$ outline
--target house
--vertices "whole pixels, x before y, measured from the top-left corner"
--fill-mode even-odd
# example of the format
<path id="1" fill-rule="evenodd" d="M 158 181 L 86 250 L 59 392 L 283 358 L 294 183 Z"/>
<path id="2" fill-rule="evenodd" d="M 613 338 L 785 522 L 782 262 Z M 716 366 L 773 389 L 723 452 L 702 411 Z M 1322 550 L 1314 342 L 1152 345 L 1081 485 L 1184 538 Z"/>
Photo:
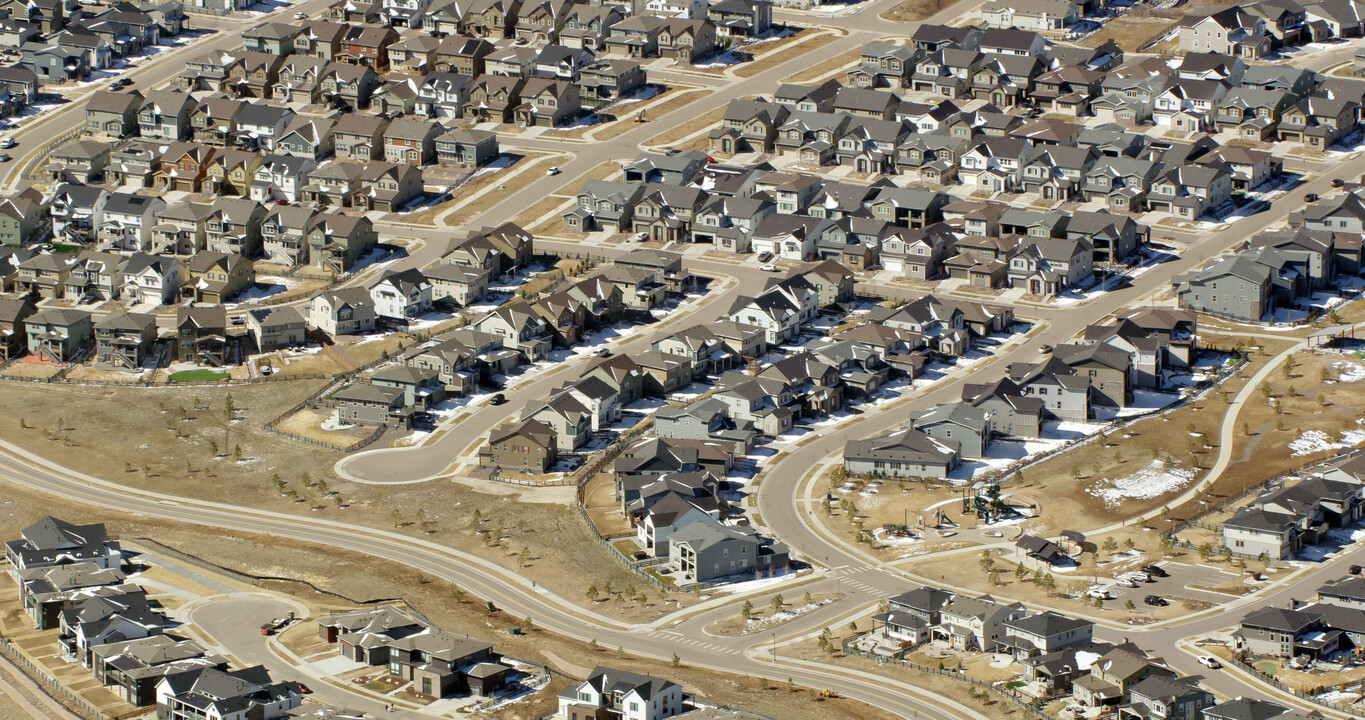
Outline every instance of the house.
<path id="1" fill-rule="evenodd" d="M 1159 658 L 1153 659 L 1134 649 L 1115 647 L 1091 662 L 1088 673 L 1075 679 L 1072 690 L 1072 697 L 1085 707 L 1096 708 L 1119 705 L 1126 699 L 1131 688 L 1148 677 L 1158 677 L 1175 678 L 1175 673 L 1165 666 Z"/>
<path id="2" fill-rule="evenodd" d="M 753 297 L 739 296 L 726 314 L 731 321 L 762 328 L 765 342 L 770 345 L 778 344 L 798 335 L 803 325 L 816 317 L 819 305 L 819 293 L 813 285 L 802 277 L 798 276 L 777 282 Z"/>
<path id="3" fill-rule="evenodd" d="M 394 365 L 379 369 L 370 378 L 371 384 L 377 387 L 397 388 L 403 392 L 403 406 L 427 411 L 444 400 L 444 383 L 440 380 L 436 371 L 408 365 Z"/>
<path id="4" fill-rule="evenodd" d="M 753 529 L 746 526 L 727 526 L 712 518 L 690 522 L 674 531 L 669 542 L 669 566 L 683 583 L 698 583 L 709 582 L 736 575 L 752 576 L 785 569 L 790 559 L 785 546 L 778 544 L 766 545 Z"/>
<path id="5" fill-rule="evenodd" d="M 1053 356 L 1073 369 L 1079 375 L 1088 376 L 1091 388 L 1091 401 L 1096 404 L 1114 407 L 1127 407 L 1132 397 L 1130 384 L 1135 373 L 1131 356 L 1122 349 L 1108 344 L 1093 343 L 1089 344 L 1060 344 L 1054 351 Z"/>
<path id="6" fill-rule="evenodd" d="M 19 539 L 5 542 L 10 574 L 17 579 L 21 571 L 71 564 L 90 564 L 99 569 L 119 569 L 122 559 L 119 543 L 109 539 L 104 524 L 75 525 L 48 515 L 22 530 Z"/>
<path id="7" fill-rule="evenodd" d="M 1094 622 L 1070 618 L 1051 611 L 1047 611 L 1033 615 L 1004 621 L 1005 636 L 999 643 L 1018 658 L 1049 654 L 1066 648 L 1089 645 L 1092 640 Z"/>
<path id="8" fill-rule="evenodd" d="M 25 319 L 25 334 L 30 354 L 47 361 L 60 364 L 73 361 L 83 350 L 92 337 L 93 332 L 92 317 L 90 313 L 76 309 L 44 308 Z"/>
<path id="9" fill-rule="evenodd" d="M 157 715 L 172 718 L 217 717 L 225 720 L 250 717 L 271 720 L 285 717 L 286 713 L 301 704 L 303 695 L 296 682 L 273 683 L 266 668 L 260 665 L 233 671 L 204 668 L 161 678 L 156 687 Z"/>
<path id="10" fill-rule="evenodd" d="M 457 128 L 453 128 L 435 138 L 435 150 L 438 161 L 464 164 L 476 168 L 482 167 L 500 156 L 497 134 L 490 131 Z"/>
<path id="11" fill-rule="evenodd" d="M 302 346 L 306 336 L 306 325 L 303 313 L 293 307 L 277 307 L 279 308 L 252 310 L 248 312 L 246 320 L 248 332 L 256 341 L 257 349 L 261 352 L 271 352 L 282 348 Z"/>
<path id="12" fill-rule="evenodd" d="M 489 273 L 485 270 L 450 264 L 441 263 L 427 268 L 421 272 L 432 286 L 433 302 L 446 301 L 462 307 L 467 306 L 483 298 L 487 292 Z"/>
<path id="13" fill-rule="evenodd" d="M 220 303 L 235 297 L 255 283 L 254 261 L 240 255 L 202 250 L 189 259 L 187 264 L 188 278 L 188 288 L 195 302 Z"/>
<path id="14" fill-rule="evenodd" d="M 555 432 L 556 447 L 568 452 L 574 451 L 588 443 L 592 436 L 592 427 L 594 416 L 591 410 L 576 398 L 566 392 L 557 395 L 553 395 L 546 401 L 533 401 L 528 403 L 521 414 L 521 420 L 535 420 L 541 422 Z"/>
<path id="15" fill-rule="evenodd" d="M 375 324 L 374 302 L 369 292 L 361 288 L 352 287 L 319 293 L 310 300 L 305 310 L 307 325 L 332 337 L 345 334 L 365 334 L 373 331 Z"/>
<path id="16" fill-rule="evenodd" d="M 177 308 L 175 347 L 174 356 L 181 362 L 220 367 L 233 360 L 232 352 L 234 344 L 227 336 L 227 320 L 225 308 L 220 305 L 210 306 L 182 306 Z"/>
<path id="17" fill-rule="evenodd" d="M 125 284 L 121 294 L 125 298 L 137 303 L 173 304 L 179 299 L 180 289 L 187 279 L 186 267 L 176 259 L 151 255 L 143 253 L 135 253 L 127 259 L 122 268 L 122 272 Z"/>
<path id="18" fill-rule="evenodd" d="M 384 137 L 390 122 L 389 118 L 353 113 L 342 115 L 333 128 L 333 138 L 336 157 L 339 160 L 352 160 L 364 163 L 381 157 L 384 151 Z"/>
<path id="19" fill-rule="evenodd" d="M 336 405 L 338 422 L 352 423 L 366 425 L 385 425 L 394 424 L 401 426 L 406 423 L 404 391 L 400 388 L 357 383 L 335 393 L 332 397 Z"/>
<path id="20" fill-rule="evenodd" d="M 872 616 L 873 623 L 883 623 L 882 630 L 883 636 L 911 646 L 920 644 L 929 638 L 929 629 L 941 622 L 940 609 L 954 597 L 950 592 L 937 588 L 926 586 L 914 589 L 886 599 L 886 611 Z"/>
<path id="21" fill-rule="evenodd" d="M 8 360 L 17 356 L 27 348 L 25 320 L 38 310 L 30 298 L 24 296 L 0 295 L 0 360 Z"/>
<path id="22" fill-rule="evenodd" d="M 1046 361 L 1034 364 L 1024 363 L 1015 363 L 1008 366 L 1007 371 L 1010 381 L 1026 395 L 1037 398 L 1041 404 L 1041 417 L 1049 419 L 1085 421 L 1090 415 L 1090 382 L 1088 377 L 1080 375 L 1076 370 L 1057 358 L 1051 358 Z"/>
<path id="23" fill-rule="evenodd" d="M 112 138 L 125 138 L 135 133 L 138 129 L 138 115 L 144 99 L 139 91 L 115 91 L 101 90 L 94 93 L 86 103 L 85 114 L 86 119 L 85 126 L 87 134 L 106 136 Z"/>
<path id="24" fill-rule="evenodd" d="M 1240 253 L 1214 259 L 1199 269 L 1171 278 L 1180 308 L 1248 322 L 1259 322 L 1262 316 L 1273 309 L 1275 304 L 1272 292 L 1272 277 L 1276 270 Z"/>
<path id="25" fill-rule="evenodd" d="M 1222 523 L 1223 545 L 1238 554 L 1256 557 L 1264 556 L 1272 560 L 1283 560 L 1292 558 L 1303 546 L 1301 519 L 1292 514 L 1251 507 L 1240 510 Z"/>
<path id="26" fill-rule="evenodd" d="M 139 134 L 144 138 L 154 138 L 173 141 L 187 140 L 191 135 L 190 117 L 195 105 L 194 99 L 190 94 L 169 89 L 149 91 L 143 100 L 138 112 L 138 120 Z"/>
<path id="27" fill-rule="evenodd" d="M 506 349 L 517 351 L 526 359 L 533 362 L 543 358 L 552 346 L 548 324 L 541 314 L 537 313 L 528 302 L 521 301 L 501 306 L 474 322 L 473 327 L 480 331 L 493 334 L 501 338 Z"/>
<path id="28" fill-rule="evenodd" d="M 1185 52 L 1212 52 L 1239 58 L 1260 59 L 1272 50 L 1273 42 L 1263 18 L 1255 16 L 1238 6 L 1233 6 L 1209 15 L 1187 15 L 1180 20 L 1179 35 L 1179 48 Z"/>
<path id="29" fill-rule="evenodd" d="M 391 321 L 407 321 L 425 314 L 431 311 L 433 299 L 431 282 L 419 271 L 415 269 L 399 271 L 387 271 L 369 291 L 373 299 L 376 316 Z"/>
<path id="30" fill-rule="evenodd" d="M 945 640 L 952 648 L 961 651 L 985 651 L 989 647 L 991 652 L 1006 634 L 1005 623 L 1024 617 L 1027 611 L 1021 603 L 1004 604 L 987 595 L 972 597 L 958 594 L 939 609 L 940 623 L 931 629 L 931 638 Z"/>
<path id="31" fill-rule="evenodd" d="M 578 86 L 569 80 L 540 78 L 531 78 L 525 82 L 519 94 L 520 104 L 513 108 L 513 117 L 518 124 L 524 127 L 554 127 L 566 124 L 578 116 L 582 109 Z"/>
<path id="32" fill-rule="evenodd" d="M 964 402 L 956 402 L 912 412 L 910 420 L 911 427 L 945 444 L 957 443 L 959 456 L 963 458 L 978 459 L 985 457 L 990 440 L 991 429 L 988 411 Z"/>
<path id="33" fill-rule="evenodd" d="M 1129 688 L 1129 704 L 1118 707 L 1118 719 L 1123 720 L 1196 720 L 1202 717 L 1201 710 L 1214 704 L 1214 696 L 1198 686 L 1197 681 L 1187 678 L 1174 679 L 1157 675 L 1148 677 Z"/>
<path id="34" fill-rule="evenodd" d="M 893 430 L 869 439 L 848 441 L 845 445 L 843 465 L 850 475 L 871 474 L 878 477 L 913 478 L 934 478 L 943 479 L 958 466 L 960 442 L 954 441 L 944 442 L 910 426 L 901 430 Z"/>
<path id="35" fill-rule="evenodd" d="M 211 655 L 202 646 L 191 640 L 181 640 L 164 634 L 130 640 L 106 643 L 90 648 L 90 663 L 94 678 L 121 699 L 135 706 L 150 706 L 156 703 L 155 688 L 162 678 L 208 667 L 224 671 L 228 668 L 228 659 L 219 655 Z"/>
<path id="36" fill-rule="evenodd" d="M 592 720 L 607 715 L 618 716 L 624 720 L 662 720 L 682 713 L 682 687 L 670 681 L 620 670 L 597 666 L 587 679 L 577 684 L 571 683 L 560 692 L 557 720 Z"/>
<path id="37" fill-rule="evenodd" d="M 85 184 L 97 184 L 103 180 L 104 172 L 110 161 L 110 144 L 84 140 L 77 140 L 65 144 L 53 150 L 50 156 L 51 162 L 45 170 L 54 181 L 78 182 Z"/>
<path id="38" fill-rule="evenodd" d="M 309 265 L 338 274 L 349 272 L 358 262 L 375 248 L 378 242 L 377 234 L 369 218 L 344 215 L 336 213 L 320 213 L 315 217 L 311 226 L 304 235 L 309 248 Z"/>
<path id="39" fill-rule="evenodd" d="M 384 137 L 384 160 L 393 163 L 403 163 L 415 166 L 426 165 L 436 160 L 436 139 L 442 135 L 444 129 L 438 124 L 425 118 L 408 116 L 397 118 L 390 123 Z"/>
<path id="40" fill-rule="evenodd" d="M 983 25 L 992 28 L 1015 28 L 1041 32 L 1064 30 L 1082 17 L 1082 6 L 1068 0 L 992 0 L 981 7 Z"/>

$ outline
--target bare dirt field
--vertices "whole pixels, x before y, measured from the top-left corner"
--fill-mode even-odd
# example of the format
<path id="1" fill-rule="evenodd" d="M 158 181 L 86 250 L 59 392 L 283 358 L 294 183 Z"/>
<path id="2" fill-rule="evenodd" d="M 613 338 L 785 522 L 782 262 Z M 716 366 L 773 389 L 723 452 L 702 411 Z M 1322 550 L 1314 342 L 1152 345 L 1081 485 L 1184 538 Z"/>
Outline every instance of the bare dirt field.
<path id="1" fill-rule="evenodd" d="M 916 22 L 931 17 L 947 8 L 956 4 L 957 0 L 905 0 L 895 7 L 882 13 L 879 17 L 882 19 L 897 22 Z"/>

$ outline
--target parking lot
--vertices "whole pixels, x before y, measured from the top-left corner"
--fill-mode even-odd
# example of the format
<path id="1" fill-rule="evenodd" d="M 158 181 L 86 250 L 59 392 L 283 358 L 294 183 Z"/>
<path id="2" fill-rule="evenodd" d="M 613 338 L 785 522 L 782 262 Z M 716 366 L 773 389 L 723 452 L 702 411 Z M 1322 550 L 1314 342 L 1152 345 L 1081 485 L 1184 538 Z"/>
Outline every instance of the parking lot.
<path id="1" fill-rule="evenodd" d="M 1222 585 L 1239 577 L 1235 573 L 1208 567 L 1172 562 L 1155 563 L 1167 572 L 1167 577 L 1152 577 L 1152 582 L 1142 583 L 1136 588 L 1113 586 L 1110 591 L 1114 596 L 1113 602 L 1122 604 L 1131 599 L 1138 608 L 1145 607 L 1144 597 L 1156 594 L 1172 604 L 1183 598 L 1216 604 L 1221 604 L 1234 598 L 1230 594 L 1194 589 L 1198 587 L 1213 587 Z"/>

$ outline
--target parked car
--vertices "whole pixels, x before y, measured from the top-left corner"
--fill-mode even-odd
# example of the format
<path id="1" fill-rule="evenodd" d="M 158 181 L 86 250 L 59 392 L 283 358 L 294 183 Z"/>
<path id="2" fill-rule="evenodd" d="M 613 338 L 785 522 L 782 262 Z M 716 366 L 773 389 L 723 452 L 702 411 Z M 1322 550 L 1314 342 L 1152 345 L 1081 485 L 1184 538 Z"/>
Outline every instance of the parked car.
<path id="1" fill-rule="evenodd" d="M 773 253 L 769 251 L 764 251 L 757 256 L 756 260 L 761 263 L 765 263 L 772 259 Z"/>
<path id="2" fill-rule="evenodd" d="M 1159 566 L 1151 565 L 1145 565 L 1140 568 L 1141 571 L 1151 576 L 1160 577 L 1167 577 L 1168 573 L 1164 569 Z"/>
<path id="3" fill-rule="evenodd" d="M 1197 658 L 1197 661 L 1201 664 L 1211 669 L 1218 669 L 1222 667 L 1220 661 L 1215 657 L 1208 655 L 1202 655 Z"/>
<path id="4" fill-rule="evenodd" d="M 10 155 L 6 153 L 0 155 L 0 163 L 8 162 L 12 159 Z"/>
<path id="5" fill-rule="evenodd" d="M 777 267 L 771 264 L 764 264 L 759 269 L 764 272 L 777 272 Z"/>
<path id="6" fill-rule="evenodd" d="M 489 404 L 496 406 L 504 404 L 508 401 L 503 393 L 497 393 L 492 396 L 489 401 Z"/>
<path id="7" fill-rule="evenodd" d="M 1308 203 L 1312 203 L 1317 202 L 1319 198 L 1318 194 L 1314 193 L 1307 193 L 1304 197 L 1304 201 Z"/>
<path id="8" fill-rule="evenodd" d="M 1144 603 L 1151 606 L 1165 606 L 1169 604 L 1163 597 L 1156 595 L 1147 595 L 1144 599 Z"/>
<path id="9" fill-rule="evenodd" d="M 613 353 L 610 349 L 606 348 L 599 348 L 593 352 L 593 356 L 601 358 L 607 358 L 612 357 Z"/>
<path id="10" fill-rule="evenodd" d="M 307 13 L 301 11 L 294 14 L 294 18 L 298 20 L 304 20 L 309 17 Z"/>

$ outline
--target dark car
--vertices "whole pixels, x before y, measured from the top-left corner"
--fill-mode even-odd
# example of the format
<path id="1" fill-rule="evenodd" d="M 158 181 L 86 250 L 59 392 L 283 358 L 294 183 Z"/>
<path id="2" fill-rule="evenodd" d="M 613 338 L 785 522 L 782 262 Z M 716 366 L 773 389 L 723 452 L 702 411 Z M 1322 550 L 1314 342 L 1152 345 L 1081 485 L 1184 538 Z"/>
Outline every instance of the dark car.
<path id="1" fill-rule="evenodd" d="M 503 393 L 499 393 L 492 396 L 489 401 L 489 404 L 496 406 L 504 404 L 508 401 Z"/>
<path id="2" fill-rule="evenodd" d="M 1335 188 L 1339 188 L 1345 186 L 1345 181 L 1340 178 L 1334 178 L 1331 182 L 1331 186 Z"/>
<path id="3" fill-rule="evenodd" d="M 1144 598 L 1144 603 L 1151 606 L 1165 606 L 1169 604 L 1165 599 L 1157 595 L 1149 595 Z"/>
<path id="4" fill-rule="evenodd" d="M 1352 565 L 1348 567 L 1348 572 L 1352 575 L 1360 575 L 1362 571 L 1361 565 Z"/>
<path id="5" fill-rule="evenodd" d="M 1309 203 L 1313 203 L 1318 201 L 1319 197 L 1316 193 L 1309 193 L 1304 196 L 1304 201 Z"/>
<path id="6" fill-rule="evenodd" d="M 757 261 L 761 263 L 765 263 L 772 259 L 773 253 L 768 251 L 764 251 L 757 256 Z"/>
<path id="7" fill-rule="evenodd" d="M 1164 569 L 1159 566 L 1151 565 L 1141 566 L 1140 570 L 1150 576 L 1161 577 L 1167 577 L 1168 573 Z"/>

